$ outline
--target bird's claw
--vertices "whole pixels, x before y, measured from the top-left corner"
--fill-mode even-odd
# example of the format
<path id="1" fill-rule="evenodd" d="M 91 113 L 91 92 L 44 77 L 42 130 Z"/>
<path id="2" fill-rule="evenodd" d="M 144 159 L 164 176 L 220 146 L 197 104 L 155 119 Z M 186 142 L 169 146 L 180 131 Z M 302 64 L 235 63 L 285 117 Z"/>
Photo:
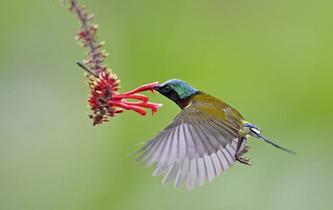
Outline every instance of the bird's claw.
<path id="1" fill-rule="evenodd" d="M 253 164 L 250 163 L 250 160 L 248 158 L 242 157 L 244 154 L 248 152 L 249 148 L 249 146 L 245 146 L 241 151 L 235 154 L 235 159 L 239 162 L 249 166 Z"/>
<path id="2" fill-rule="evenodd" d="M 249 162 L 251 161 L 247 158 L 242 157 L 238 157 L 237 159 L 236 157 L 236 160 L 243 164 L 250 166 L 253 164 Z"/>
<path id="3" fill-rule="evenodd" d="M 249 146 L 245 146 L 241 151 L 240 154 L 241 152 L 241 156 L 242 155 L 248 152 L 250 147 Z"/>

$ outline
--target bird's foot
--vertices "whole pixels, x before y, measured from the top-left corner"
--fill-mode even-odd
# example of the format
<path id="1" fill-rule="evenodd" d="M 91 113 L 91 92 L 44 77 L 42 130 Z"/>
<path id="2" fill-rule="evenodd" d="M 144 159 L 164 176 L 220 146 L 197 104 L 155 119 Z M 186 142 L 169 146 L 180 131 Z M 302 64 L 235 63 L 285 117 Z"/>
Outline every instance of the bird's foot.
<path id="1" fill-rule="evenodd" d="M 253 164 L 249 162 L 251 161 L 250 160 L 246 158 L 242 157 L 236 157 L 236 160 L 241 163 L 246 165 L 250 166 Z"/>
<path id="2" fill-rule="evenodd" d="M 248 159 L 244 157 L 242 157 L 244 154 L 248 152 L 249 148 L 249 146 L 245 146 L 243 149 L 235 154 L 235 159 L 239 162 L 245 164 L 249 166 L 252 165 L 249 160 L 250 159 Z"/>

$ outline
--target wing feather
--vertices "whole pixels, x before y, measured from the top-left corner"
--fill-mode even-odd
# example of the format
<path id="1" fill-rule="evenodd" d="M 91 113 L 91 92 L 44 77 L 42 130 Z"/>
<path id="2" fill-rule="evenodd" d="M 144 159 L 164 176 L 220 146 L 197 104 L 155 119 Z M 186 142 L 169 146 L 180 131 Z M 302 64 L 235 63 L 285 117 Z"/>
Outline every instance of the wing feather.
<path id="1" fill-rule="evenodd" d="M 190 159 L 190 164 L 189 173 L 187 179 L 187 187 L 189 190 L 193 189 L 196 183 L 197 173 L 197 160 L 196 158 L 191 160 Z"/>
<path id="2" fill-rule="evenodd" d="M 182 110 L 176 117 L 173 122 L 154 138 L 148 142 L 143 148 L 139 150 L 139 155 L 138 159 L 144 162 L 148 165 L 154 164 L 156 168 L 153 173 L 154 176 L 165 175 L 162 182 L 165 184 L 172 182 L 178 187 L 185 183 L 187 188 L 191 190 L 197 185 L 203 185 L 205 181 L 211 182 L 217 176 L 234 164 L 236 147 L 238 139 L 238 130 L 233 123 L 226 123 L 216 118 L 216 117 L 190 107 Z M 246 144 L 245 140 L 242 146 L 243 148 Z"/>

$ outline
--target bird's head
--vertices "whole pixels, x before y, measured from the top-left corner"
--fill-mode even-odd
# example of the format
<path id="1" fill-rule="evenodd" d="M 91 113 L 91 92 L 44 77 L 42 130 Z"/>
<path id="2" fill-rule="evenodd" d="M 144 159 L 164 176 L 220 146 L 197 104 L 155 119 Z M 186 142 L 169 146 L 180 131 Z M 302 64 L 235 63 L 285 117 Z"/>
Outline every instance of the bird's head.
<path id="1" fill-rule="evenodd" d="M 156 90 L 160 93 L 168 98 L 173 101 L 182 108 L 185 106 L 187 106 L 183 103 L 191 96 L 197 93 L 199 91 L 189 85 L 185 82 L 181 80 L 177 79 L 171 79 L 155 87 L 155 91 Z"/>

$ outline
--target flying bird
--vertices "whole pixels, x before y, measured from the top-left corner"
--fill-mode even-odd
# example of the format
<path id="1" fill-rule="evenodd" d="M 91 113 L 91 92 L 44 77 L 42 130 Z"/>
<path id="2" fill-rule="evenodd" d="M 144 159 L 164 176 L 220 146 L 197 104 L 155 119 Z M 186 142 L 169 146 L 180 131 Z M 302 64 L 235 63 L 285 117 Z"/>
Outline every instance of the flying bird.
<path id="1" fill-rule="evenodd" d="M 295 153 L 272 142 L 261 134 L 260 129 L 253 124 L 246 121 L 238 111 L 226 103 L 210 95 L 192 87 L 182 80 L 172 79 L 156 86 L 155 90 L 176 103 L 182 110 L 167 127 L 155 137 L 144 145 L 138 152 L 139 153 L 138 160 L 145 162 L 148 165 L 154 165 L 155 169 L 153 173 L 153 176 L 164 175 L 163 182 L 165 184 L 173 182 L 177 188 L 183 184 L 190 190 L 199 185 L 203 185 L 206 180 L 211 181 L 222 172 L 226 170 L 237 161 L 247 165 L 252 164 L 243 155 L 250 149 L 247 145 L 247 140 L 248 136 L 256 137 L 278 148 L 290 153 Z"/>

